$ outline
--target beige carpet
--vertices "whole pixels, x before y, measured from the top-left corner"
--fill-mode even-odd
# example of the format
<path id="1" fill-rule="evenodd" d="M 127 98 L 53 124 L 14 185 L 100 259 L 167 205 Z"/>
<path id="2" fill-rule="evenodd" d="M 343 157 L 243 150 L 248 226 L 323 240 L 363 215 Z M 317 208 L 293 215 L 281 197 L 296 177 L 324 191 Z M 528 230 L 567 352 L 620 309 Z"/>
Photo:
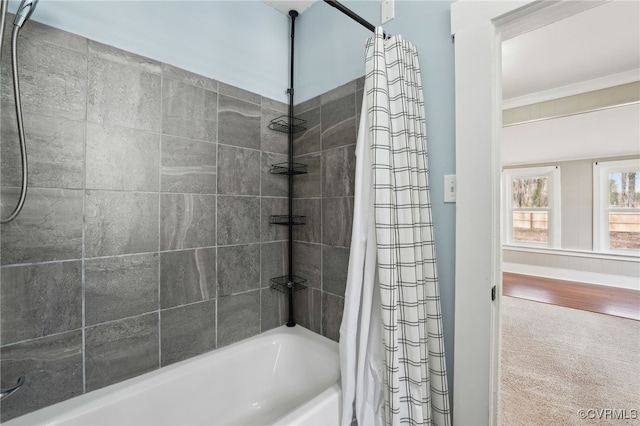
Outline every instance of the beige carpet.
<path id="1" fill-rule="evenodd" d="M 500 409 L 502 425 L 640 425 L 640 321 L 636 321 L 504 296 L 501 300 L 502 314 Z"/>

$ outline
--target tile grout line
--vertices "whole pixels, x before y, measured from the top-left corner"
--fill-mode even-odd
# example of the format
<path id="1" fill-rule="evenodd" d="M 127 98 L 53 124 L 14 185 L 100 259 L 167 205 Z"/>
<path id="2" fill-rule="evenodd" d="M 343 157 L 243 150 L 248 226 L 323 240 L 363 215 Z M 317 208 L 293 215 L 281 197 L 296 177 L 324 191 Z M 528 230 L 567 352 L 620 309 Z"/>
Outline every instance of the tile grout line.
<path id="1" fill-rule="evenodd" d="M 87 49 L 86 56 L 87 63 L 86 70 L 85 102 L 84 121 L 83 155 L 82 198 L 82 226 L 81 249 L 81 302 L 82 316 L 81 320 L 82 370 L 82 394 L 87 393 L 86 386 L 87 379 L 86 364 L 86 202 L 87 192 L 86 188 L 87 174 L 87 153 L 88 111 L 89 103 L 88 99 L 89 83 L 89 54 L 88 39 L 85 39 Z"/>
<path id="2" fill-rule="evenodd" d="M 219 249 L 219 231 L 218 227 L 219 205 L 219 192 L 220 162 L 219 151 L 220 143 L 219 139 L 220 117 L 219 111 L 220 97 L 220 84 L 218 81 L 216 96 L 216 148 L 216 169 L 215 192 L 215 215 L 214 219 L 215 237 L 215 291 L 215 326 L 214 324 L 215 339 L 214 343 L 215 349 L 218 349 L 219 331 L 218 322 L 219 324 L 219 309 L 220 305 L 219 294 Z"/>
<path id="3" fill-rule="evenodd" d="M 318 317 L 321 323 L 316 326 L 320 335 L 323 335 L 323 313 L 324 265 L 323 246 L 324 248 L 324 225 L 323 216 L 324 200 L 325 198 L 322 191 L 323 170 L 322 165 L 322 161 L 324 153 L 323 146 L 323 135 L 322 116 L 323 106 L 321 100 L 319 107 L 319 122 L 320 154 L 320 168 L 319 172 L 320 176 L 320 186 L 319 190 L 320 198 L 320 257 L 320 274 L 319 309 L 320 311 Z M 310 302 L 313 310 L 313 293 L 310 298 Z"/>
<path id="4" fill-rule="evenodd" d="M 162 274 L 161 269 L 162 257 L 161 253 L 162 223 L 162 203 L 161 199 L 162 189 L 162 155 L 163 151 L 162 134 L 164 123 L 164 89 L 165 79 L 164 70 L 161 63 L 160 86 L 160 133 L 158 137 L 159 150 L 158 163 L 158 221 L 157 256 L 158 260 L 157 273 L 157 305 L 158 337 L 158 368 L 162 368 L 162 347 L 161 306 L 162 288 L 161 284 Z"/>

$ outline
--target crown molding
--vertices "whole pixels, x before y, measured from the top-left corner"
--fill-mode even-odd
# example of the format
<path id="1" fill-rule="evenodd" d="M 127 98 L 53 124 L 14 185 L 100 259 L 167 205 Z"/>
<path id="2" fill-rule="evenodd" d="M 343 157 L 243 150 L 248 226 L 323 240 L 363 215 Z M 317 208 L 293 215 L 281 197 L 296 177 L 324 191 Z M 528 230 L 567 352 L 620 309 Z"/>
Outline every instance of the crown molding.
<path id="1" fill-rule="evenodd" d="M 634 82 L 640 81 L 640 69 L 634 69 L 628 71 L 572 84 L 509 99 L 504 99 L 502 103 L 502 109 L 505 110 L 552 100 L 584 93 Z"/>

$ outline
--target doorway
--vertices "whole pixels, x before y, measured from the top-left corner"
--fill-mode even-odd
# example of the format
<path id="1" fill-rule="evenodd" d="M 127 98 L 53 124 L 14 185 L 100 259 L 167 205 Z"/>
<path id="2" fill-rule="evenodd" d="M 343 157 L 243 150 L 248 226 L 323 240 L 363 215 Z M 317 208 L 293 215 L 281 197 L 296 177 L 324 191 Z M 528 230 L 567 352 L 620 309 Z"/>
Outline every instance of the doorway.
<path id="1" fill-rule="evenodd" d="M 456 374 L 454 381 L 454 420 L 459 424 L 498 423 L 497 404 L 497 389 L 499 366 L 499 322 L 500 298 L 492 302 L 490 296 L 495 285 L 500 293 L 502 256 L 500 212 L 501 168 L 500 138 L 501 134 L 501 42 L 597 6 L 603 2 L 524 2 L 455 2 L 451 8 L 452 33 L 455 38 L 456 96 L 456 171 L 457 177 L 456 238 L 455 364 Z"/>
<path id="2" fill-rule="evenodd" d="M 502 268 L 503 286 L 500 317 L 499 420 L 507 425 L 535 418 L 537 423 L 552 424 L 579 420 L 579 415 L 591 416 L 596 414 L 587 411 L 614 405 L 626 406 L 630 417 L 633 402 L 626 397 L 640 393 L 640 385 L 624 379 L 635 368 L 626 361 L 640 355 L 639 342 L 624 337 L 637 334 L 640 326 L 640 296 L 637 273 L 624 274 L 625 265 L 637 263 L 640 234 L 632 223 L 611 227 L 624 232 L 611 231 L 615 255 L 600 252 L 594 245 L 594 164 L 628 161 L 640 163 L 639 133 L 640 99 L 639 65 L 640 61 L 640 7 L 637 3 L 612 1 L 502 42 L 502 93 L 503 101 L 501 149 L 502 156 Z M 596 379 L 603 370 L 609 372 L 607 381 Z M 624 219 L 634 219 L 630 207 Z M 606 382 L 616 382 L 619 386 L 611 387 Z"/>

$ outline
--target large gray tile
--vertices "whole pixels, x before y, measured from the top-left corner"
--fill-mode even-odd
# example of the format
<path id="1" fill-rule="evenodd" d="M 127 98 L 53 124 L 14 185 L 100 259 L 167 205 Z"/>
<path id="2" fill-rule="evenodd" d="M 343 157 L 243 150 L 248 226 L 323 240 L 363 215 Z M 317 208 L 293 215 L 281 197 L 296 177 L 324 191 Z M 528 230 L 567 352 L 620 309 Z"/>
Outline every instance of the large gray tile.
<path id="1" fill-rule="evenodd" d="M 322 200 L 322 243 L 325 244 L 346 247 L 350 248 L 353 216 L 353 197 L 341 197 L 339 198 L 326 198 Z"/>
<path id="2" fill-rule="evenodd" d="M 0 355 L 0 370 L 2 374 L 1 387 L 13 386 L 21 375 L 28 381 L 14 394 L 0 403 L 0 421 L 4 422 L 16 417 L 76 396 L 83 393 L 83 375 L 82 332 L 78 330 L 23 342 L 16 344 L 2 347 Z"/>
<path id="3" fill-rule="evenodd" d="M 155 191 L 159 191 L 159 173 L 160 139 L 158 135 L 142 131 L 102 124 L 87 123 L 86 160 L 86 188 L 91 189 Z"/>
<path id="4" fill-rule="evenodd" d="M 93 259 L 85 260 L 85 325 L 91 325 L 137 315 L 150 312 L 158 309 L 158 269 L 159 261 L 157 252 L 149 254 Z"/>
<path id="5" fill-rule="evenodd" d="M 167 135 L 163 135 L 161 149 L 161 190 L 165 192 L 178 192 L 216 194 L 217 163 L 216 144 L 186 139 Z"/>
<path id="6" fill-rule="evenodd" d="M 284 197 L 288 197 L 288 176 L 286 175 L 270 173 L 271 166 L 277 164 L 288 163 L 288 156 L 270 153 L 262 153 L 261 174 L 261 186 L 262 196 Z"/>
<path id="7" fill-rule="evenodd" d="M 353 93 L 342 98 L 329 102 L 321 107 L 322 145 L 323 150 L 345 145 L 355 144 L 357 136 L 355 113 L 356 108 L 355 97 Z"/>
<path id="8" fill-rule="evenodd" d="M 217 340 L 217 347 L 221 347 L 247 338 L 255 335 L 260 332 L 260 290 L 256 290 L 231 296 L 221 297 L 218 301 Z"/>
<path id="9" fill-rule="evenodd" d="M 316 108 L 320 106 L 320 102 L 321 96 L 317 96 L 315 97 L 297 104 L 294 108 L 294 114 L 297 115 L 314 108 Z"/>
<path id="10" fill-rule="evenodd" d="M 161 364 L 164 366 L 198 355 L 216 348 L 216 300 L 210 300 L 202 302 L 161 311 L 160 315 L 161 333 Z"/>
<path id="11" fill-rule="evenodd" d="M 364 89 L 365 81 L 365 76 L 362 76 L 355 80 L 356 86 L 356 91 L 361 91 Z"/>
<path id="12" fill-rule="evenodd" d="M 135 63 L 128 64 L 126 58 L 118 57 L 113 60 L 97 55 L 90 55 L 88 69 L 88 80 L 87 120 L 91 122 L 108 124 L 148 131 L 159 132 L 161 123 L 161 75 L 149 72 Z"/>
<path id="13" fill-rule="evenodd" d="M 28 30 L 20 33 L 20 39 L 29 38 L 41 42 L 55 44 L 59 46 L 74 50 L 86 54 L 87 52 L 87 39 L 78 35 L 43 24 L 33 20 L 29 20 Z M 13 25 L 6 25 L 7 33 L 6 35 L 11 33 L 13 29 Z M 5 36 L 6 47 L 7 49 L 10 42 L 10 35 L 8 40 Z M 8 15 L 7 22 L 13 22 L 13 20 L 8 17 L 16 15 Z"/>
<path id="14" fill-rule="evenodd" d="M 85 335 L 85 380 L 86 390 L 90 391 L 110 385 L 159 368 L 159 334 L 158 313 L 152 313 L 136 317 L 120 320 L 86 328 Z"/>
<path id="15" fill-rule="evenodd" d="M 283 154 L 288 154 L 288 133 L 273 130 L 268 127 L 271 121 L 286 114 L 286 112 L 267 109 L 263 105 L 261 112 L 262 112 L 260 129 L 261 133 L 261 149 L 264 151 Z"/>
<path id="16" fill-rule="evenodd" d="M 356 159 L 355 157 L 355 144 L 325 151 L 322 152 L 322 197 L 354 196 L 355 174 Z"/>
<path id="17" fill-rule="evenodd" d="M 190 194 L 161 194 L 161 201 L 160 246 L 161 250 L 168 250 L 214 246 L 216 239 L 216 197 L 212 195 Z"/>
<path id="18" fill-rule="evenodd" d="M 162 129 L 163 133 L 171 135 L 214 142 L 216 141 L 217 119 L 217 93 L 172 79 L 164 78 L 162 93 Z"/>
<path id="19" fill-rule="evenodd" d="M 322 293 L 319 289 L 307 288 L 307 289 L 298 291 L 294 293 L 294 321 L 304 327 L 316 333 L 321 333 L 321 320 L 322 308 L 321 304 L 322 298 Z"/>
<path id="20" fill-rule="evenodd" d="M 89 257 L 148 252 L 158 250 L 158 194 L 96 191 L 86 191 L 85 207 L 86 211 L 85 240 L 85 255 Z"/>
<path id="21" fill-rule="evenodd" d="M 40 187 L 81 189 L 83 184 L 84 166 L 84 150 L 85 126 L 84 121 L 70 120 L 26 113 L 23 115 L 27 145 L 29 174 L 28 179 L 29 187 Z M 15 111 L 13 108 L 3 107 L 1 113 L 2 121 L 0 126 L 1 132 L 1 180 L 4 187 L 21 185 L 22 169 Z"/>
<path id="22" fill-rule="evenodd" d="M 218 203 L 217 230 L 217 245 L 247 244 L 246 243 L 260 242 L 260 197 L 218 196 Z"/>
<path id="23" fill-rule="evenodd" d="M 216 295 L 216 248 L 204 248 L 202 249 L 178 251 L 161 253 L 160 262 L 161 267 L 160 280 L 161 308 L 167 308 L 205 300 L 214 299 Z"/>
<path id="24" fill-rule="evenodd" d="M 73 330 L 82 326 L 82 286 L 81 261 L 72 261 L 30 265 L 26 266 L 6 267 L 0 270 L 2 277 L 2 284 L 0 288 L 1 340 L 3 345 L 16 342 Z"/>
<path id="25" fill-rule="evenodd" d="M 271 284 L 270 279 L 283 276 L 288 275 L 288 242 L 282 241 L 283 242 L 263 243 L 261 248 L 262 252 L 261 259 L 261 266 L 260 270 L 262 286 L 264 288 L 268 288 Z M 296 259 L 294 251 L 294 261 Z"/>
<path id="26" fill-rule="evenodd" d="M 353 80 L 324 93 L 320 96 L 322 105 L 325 105 L 331 102 L 342 98 L 352 94 L 356 91 L 357 81 Z"/>
<path id="27" fill-rule="evenodd" d="M 75 120 L 84 120 L 86 113 L 87 91 L 87 54 L 32 38 L 20 38 L 19 49 L 20 84 L 22 112 Z M 10 49 L 6 48 L 3 55 L 1 84 L 2 90 L 2 109 L 9 108 L 14 108 L 12 77 L 9 55 Z"/>
<path id="28" fill-rule="evenodd" d="M 344 298 L 347 279 L 349 260 L 350 250 L 346 248 L 327 246 L 322 246 L 322 290 Z"/>
<path id="29" fill-rule="evenodd" d="M 261 333 L 277 327 L 283 324 L 287 321 L 286 316 L 287 315 L 286 306 L 285 295 L 269 288 L 263 288 L 261 291 Z"/>
<path id="30" fill-rule="evenodd" d="M 115 47 L 91 40 L 88 40 L 88 51 L 90 56 L 97 57 L 119 64 L 135 68 L 148 73 L 160 75 L 161 73 L 161 63 L 155 60 L 127 51 Z"/>
<path id="31" fill-rule="evenodd" d="M 300 156 L 295 158 L 295 163 L 306 164 L 307 166 L 307 174 L 296 175 L 294 178 L 293 189 L 293 195 L 295 198 L 320 197 L 322 193 L 321 188 L 321 152 Z"/>
<path id="32" fill-rule="evenodd" d="M 334 341 L 339 341 L 339 334 L 344 308 L 344 298 L 333 295 L 329 293 L 323 292 L 322 297 L 322 335 Z"/>
<path id="33" fill-rule="evenodd" d="M 321 199 L 317 198 L 313 199 L 307 199 L 302 198 L 293 200 L 293 210 L 296 215 L 306 216 L 306 224 L 301 226 L 295 226 L 293 232 L 294 240 L 299 241 L 311 242 L 318 243 L 322 242 L 321 211 Z"/>
<path id="34" fill-rule="evenodd" d="M 261 241 L 264 242 L 279 240 L 284 240 L 288 238 L 288 227 L 283 225 L 271 224 L 270 219 L 272 215 L 288 215 L 288 198 L 271 198 L 263 197 L 261 201 L 261 216 L 260 220 L 261 230 Z M 297 229 L 305 226 L 295 226 L 294 229 Z"/>
<path id="35" fill-rule="evenodd" d="M 218 193 L 223 194 L 246 195 L 260 195 L 260 152 L 255 150 L 246 149 L 223 145 L 219 145 L 218 154 Z"/>
<path id="36" fill-rule="evenodd" d="M 321 289 L 321 266 L 322 262 L 321 251 L 321 245 L 317 244 L 311 244 L 296 242 L 294 245 L 294 257 L 293 255 L 294 274 L 307 280 L 305 286 L 320 289 Z"/>
<path id="37" fill-rule="evenodd" d="M 262 108 L 268 110 L 276 112 L 280 114 L 287 114 L 289 106 L 288 103 L 283 102 L 268 98 L 262 96 Z"/>
<path id="38" fill-rule="evenodd" d="M 260 149 L 260 137 L 261 109 L 259 105 L 236 99 L 228 96 L 220 95 L 218 116 L 219 120 L 218 136 L 220 144 L 232 145 L 236 146 L 256 149 Z"/>
<path id="39" fill-rule="evenodd" d="M 164 78 L 170 78 L 181 82 L 187 84 L 205 89 L 210 91 L 217 92 L 218 90 L 218 81 L 171 65 L 164 63 L 162 65 L 162 74 Z"/>
<path id="40" fill-rule="evenodd" d="M 302 125 L 306 130 L 299 132 L 294 135 L 294 156 L 320 151 L 321 147 L 320 108 L 315 108 L 298 115 L 296 117 L 307 121 Z"/>
<path id="41" fill-rule="evenodd" d="M 82 191 L 78 190 L 44 189 L 29 188 L 22 213 L 13 221 L 2 225 L 1 252 L 3 265 L 21 263 L 71 259 L 79 259 L 82 254 Z M 2 189 L 2 205 L 1 214 L 4 219 L 12 212 L 19 194 L 19 189 Z"/>
<path id="42" fill-rule="evenodd" d="M 259 105 L 261 104 L 261 96 L 255 93 L 221 82 L 219 85 L 219 93 L 223 95 L 229 96 L 234 98 L 252 103 Z"/>
<path id="43" fill-rule="evenodd" d="M 248 245 L 243 245 L 223 247 L 218 248 L 218 296 L 226 296 L 260 288 L 260 244 L 250 244 Z"/>

